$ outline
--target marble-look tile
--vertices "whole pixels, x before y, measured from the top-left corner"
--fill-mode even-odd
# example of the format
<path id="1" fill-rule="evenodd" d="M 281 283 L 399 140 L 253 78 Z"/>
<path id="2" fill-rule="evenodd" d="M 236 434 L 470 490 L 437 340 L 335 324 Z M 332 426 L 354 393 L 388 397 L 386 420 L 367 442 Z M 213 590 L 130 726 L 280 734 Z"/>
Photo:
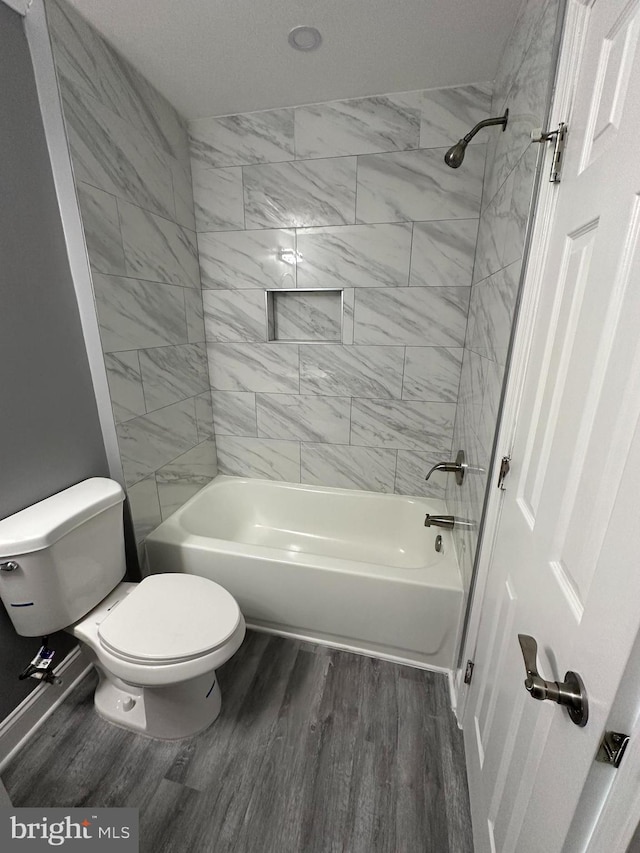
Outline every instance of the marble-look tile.
<path id="1" fill-rule="evenodd" d="M 124 275 L 126 270 L 116 201 L 115 197 L 84 183 L 77 183 L 77 190 L 89 260 L 94 271 L 116 275 Z"/>
<path id="2" fill-rule="evenodd" d="M 118 425 L 117 430 L 119 447 L 127 486 L 134 484 L 197 444 L 198 440 L 193 399 L 188 399 Z"/>
<path id="3" fill-rule="evenodd" d="M 193 189 L 191 171 L 189 163 L 184 165 L 176 159 L 172 159 L 171 164 L 172 184 L 173 188 L 175 211 L 175 218 L 176 222 L 192 231 L 196 231 L 196 225 L 194 208 Z"/>
<path id="4" fill-rule="evenodd" d="M 354 341 L 359 344 L 381 345 L 388 344 L 415 346 L 441 346 L 458 347 L 464 345 L 470 289 L 460 287 L 448 288 L 422 287 L 407 288 L 363 289 L 357 291 L 356 298 L 354 328 Z"/>
<path id="5" fill-rule="evenodd" d="M 289 291 L 283 292 L 275 291 L 272 296 L 274 326 L 273 339 L 279 341 L 292 341 L 341 342 L 342 336 L 341 293 L 335 291 L 301 292 Z"/>
<path id="6" fill-rule="evenodd" d="M 242 168 L 232 167 L 217 169 L 206 169 L 194 165 L 192 169 L 193 193 L 197 232 L 239 230 L 245 227 Z"/>
<path id="7" fill-rule="evenodd" d="M 479 221 L 475 219 L 463 220 L 416 222 L 413 227 L 413 237 L 411 253 L 411 270 L 409 284 L 413 286 L 436 286 L 440 287 L 467 286 L 471 284 Z"/>
<path id="8" fill-rule="evenodd" d="M 334 396 L 267 394 L 257 394 L 256 401 L 258 436 L 266 438 L 289 439 L 337 444 L 345 444 L 349 443 L 351 398 Z"/>
<path id="9" fill-rule="evenodd" d="M 406 347 L 402 399 L 426 401 L 457 402 L 463 352 L 463 348 L 435 347 Z"/>
<path id="10" fill-rule="evenodd" d="M 304 161 L 243 167 L 246 228 L 301 227 L 353 224 L 355 220 L 356 178 L 356 157 L 344 157 L 332 159 Z"/>
<path id="11" fill-rule="evenodd" d="M 354 399 L 352 403 L 351 424 L 351 445 L 358 445 L 446 453 L 450 452 L 455 410 L 455 404 L 443 403 Z"/>
<path id="12" fill-rule="evenodd" d="M 197 343 L 205 341 L 204 311 L 203 306 L 203 298 L 200 290 L 194 290 L 190 288 L 185 288 L 184 291 L 186 320 L 187 328 L 187 336 L 189 343 Z"/>
<path id="13" fill-rule="evenodd" d="M 139 130 L 152 144 L 184 162 L 188 162 L 187 135 L 180 116 L 164 97 L 74 10 L 67 4 L 49 0 L 46 6 L 56 65 L 62 87 L 69 84 L 79 87 Z"/>
<path id="14" fill-rule="evenodd" d="M 294 230 L 276 229 L 204 233 L 198 234 L 198 246 L 200 262 L 202 287 L 206 289 L 237 289 L 261 287 L 270 289 L 288 286 L 284 279 L 295 272 L 295 258 L 296 238 Z"/>
<path id="15" fill-rule="evenodd" d="M 548 5 L 548 0 L 530 0 L 522 5 L 518 17 L 500 60 L 494 83 L 494 101 L 497 108 L 502 109 L 506 104 L 506 99 L 522 61 L 531 46 L 543 13 Z M 552 4 L 557 6 L 558 0 L 552 0 Z"/>
<path id="16" fill-rule="evenodd" d="M 357 201 L 356 217 L 358 222 L 383 222 L 443 219 L 465 219 L 477 217 L 479 213 L 484 165 L 484 144 L 468 148 L 463 169 L 451 169 L 444 162 L 445 147 L 397 153 L 368 155 L 358 158 Z"/>
<path id="17" fill-rule="evenodd" d="M 187 338 L 183 288 L 94 273 L 93 279 L 103 350 L 109 352 L 184 343 Z"/>
<path id="18" fill-rule="evenodd" d="M 300 443 L 296 441 L 289 441 L 242 437 L 220 436 L 217 440 L 218 471 L 222 474 L 279 480 L 294 482 L 300 482 Z"/>
<path id="19" fill-rule="evenodd" d="M 419 148 L 421 110 L 419 92 L 405 94 L 370 97 L 316 104 L 295 108 L 295 137 L 296 157 L 300 159 L 328 157 L 412 149 Z"/>
<path id="20" fill-rule="evenodd" d="M 343 290 L 343 317 L 342 340 L 343 345 L 352 345 L 354 342 L 354 325 L 355 303 L 355 288 L 347 288 Z"/>
<path id="21" fill-rule="evenodd" d="M 392 493 L 394 489 L 394 481 L 396 465 L 396 450 L 390 449 L 307 443 L 302 443 L 301 448 L 301 482 L 306 484 L 351 489 L 359 489 L 378 492 Z"/>
<path id="22" fill-rule="evenodd" d="M 198 437 L 198 441 L 209 439 L 214 437 L 214 429 L 212 405 L 212 395 L 210 389 L 202 394 L 198 395 L 194 398 L 195 402 L 195 413 Z"/>
<path id="23" fill-rule="evenodd" d="M 509 217 L 506 223 L 503 256 L 503 264 L 506 266 L 523 257 L 527 225 L 529 219 L 536 173 L 536 167 L 540 151 L 536 150 L 536 146 L 532 146 L 525 151 L 512 173 L 513 179 Z"/>
<path id="24" fill-rule="evenodd" d="M 467 85 L 427 90 L 422 93 L 422 112 L 419 148 L 450 147 L 481 120 L 490 116 L 492 86 L 490 82 Z M 475 137 L 471 144 L 482 144 L 482 138 Z"/>
<path id="25" fill-rule="evenodd" d="M 289 108 L 193 120 L 189 124 L 190 143 L 192 156 L 195 162 L 203 166 L 216 168 L 261 163 L 275 163 L 294 159 L 294 110 Z"/>
<path id="26" fill-rule="evenodd" d="M 81 90 L 66 86 L 63 91 L 63 107 L 76 181 L 90 184 L 125 200 L 163 216 L 172 219 L 175 213 L 172 182 L 168 159 L 152 146 L 144 136 L 117 115 Z"/>
<path id="27" fill-rule="evenodd" d="M 396 223 L 313 228 L 297 230 L 298 263 L 297 268 L 297 283 L 299 288 L 314 288 L 404 286 L 408 283 L 412 236 L 410 223 Z"/>
<path id="28" fill-rule="evenodd" d="M 395 486 L 394 490 L 397 494 L 445 499 L 446 477 L 453 475 L 439 474 L 433 474 L 429 481 L 425 480 L 426 474 L 436 464 L 445 460 L 445 453 L 428 453 L 415 451 L 399 450 L 397 458 Z"/>
<path id="29" fill-rule="evenodd" d="M 143 350 L 139 353 L 140 365 L 147 411 L 152 411 L 206 391 L 209 385 L 207 368 L 206 349 L 205 344 L 184 344 L 186 345 L 162 347 Z"/>
<path id="30" fill-rule="evenodd" d="M 485 181 L 487 198 L 491 198 L 504 181 L 527 148 L 536 144 L 531 142 L 530 135 L 532 130 L 543 126 L 546 115 L 553 64 L 552 59 L 558 4 L 554 0 L 546 5 L 544 12 L 536 28 L 530 48 L 524 57 L 514 77 L 506 104 L 510 110 L 509 121 L 504 133 L 500 133 L 495 145 L 494 156 L 488 160 Z"/>
<path id="31" fill-rule="evenodd" d="M 517 261 L 508 267 L 493 274 L 473 288 L 467 339 L 467 347 L 483 357 L 504 365 L 510 337 L 520 277 L 521 261 Z"/>
<path id="32" fill-rule="evenodd" d="M 504 259 L 507 236 L 511 228 L 511 208 L 514 179 L 513 172 L 507 178 L 486 208 L 482 212 L 480 219 L 478 237 L 473 274 L 474 283 L 478 282 L 504 266 Z"/>
<path id="33" fill-rule="evenodd" d="M 152 475 L 129 487 L 127 491 L 135 533 L 136 542 L 139 543 L 161 523 L 162 519 L 158 494 L 155 477 Z"/>
<path id="34" fill-rule="evenodd" d="M 104 357 L 112 406 L 116 423 L 121 423 L 146 412 L 144 396 L 138 354 L 137 350 L 115 354 L 106 353 Z"/>
<path id="35" fill-rule="evenodd" d="M 266 342 L 267 334 L 265 290 L 207 290 L 202 293 L 203 299 L 206 335 L 207 341 L 230 342 Z"/>
<path id="36" fill-rule="evenodd" d="M 224 391 L 213 390 L 212 396 L 215 435 L 257 436 L 256 403 L 256 394 L 252 392 Z"/>
<path id="37" fill-rule="evenodd" d="M 236 391 L 259 391 L 271 393 L 299 393 L 299 367 L 298 346 L 294 344 L 246 344 L 210 344 L 207 347 L 209 359 L 209 370 L 212 389 Z"/>
<path id="38" fill-rule="evenodd" d="M 127 273 L 131 277 L 191 287 L 199 289 L 199 267 L 195 234 L 169 220 L 162 218 L 120 199 L 118 203 Z"/>
<path id="39" fill-rule="evenodd" d="M 156 479 L 162 519 L 165 519 L 178 509 L 214 478 L 218 473 L 216 457 L 216 444 L 212 439 L 202 442 L 168 464 L 158 469 L 156 473 Z"/>
<path id="40" fill-rule="evenodd" d="M 338 395 L 372 398 L 401 398 L 404 348 L 391 346 L 351 346 L 329 345 L 324 346 L 300 345 L 300 389 L 303 394 Z"/>

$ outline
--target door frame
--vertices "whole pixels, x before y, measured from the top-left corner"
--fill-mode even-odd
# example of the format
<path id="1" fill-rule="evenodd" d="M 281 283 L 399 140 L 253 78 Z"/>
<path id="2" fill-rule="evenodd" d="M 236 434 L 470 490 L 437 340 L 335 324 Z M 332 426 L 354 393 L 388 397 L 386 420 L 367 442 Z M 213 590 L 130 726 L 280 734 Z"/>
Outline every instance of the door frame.
<path id="1" fill-rule="evenodd" d="M 556 216 L 557 188 L 547 180 L 552 146 L 548 145 L 545 154 L 527 233 L 519 304 L 512 334 L 507 370 L 501 399 L 500 416 L 489 475 L 482 530 L 477 555 L 468 626 L 458 668 L 454 674 L 454 688 L 458 721 L 462 725 L 469 693 L 464 684 L 464 672 L 467 659 L 474 661 L 487 582 L 491 568 L 502 507 L 502 491 L 496 487 L 502 457 L 511 455 L 532 340 L 536 314 L 551 235 Z M 613 774 L 605 803 L 590 799 L 588 785 L 583 793 L 585 814 L 581 815 L 583 828 L 590 820 L 591 826 L 582 848 L 587 853 L 599 853 L 604 847 L 613 853 L 624 853 L 640 820 L 640 794 L 636 784 L 640 769 L 640 665 L 636 683 L 626 696 L 615 698 L 613 712 L 618 705 L 632 705 L 634 724 L 628 749 L 621 767 Z M 579 59 L 587 32 L 589 11 L 595 0 L 567 0 L 563 31 L 549 116 L 549 129 L 555 129 L 561 121 L 567 123 L 571 132 L 572 110 L 579 71 Z M 640 634 L 635 645 L 640 650 Z"/>

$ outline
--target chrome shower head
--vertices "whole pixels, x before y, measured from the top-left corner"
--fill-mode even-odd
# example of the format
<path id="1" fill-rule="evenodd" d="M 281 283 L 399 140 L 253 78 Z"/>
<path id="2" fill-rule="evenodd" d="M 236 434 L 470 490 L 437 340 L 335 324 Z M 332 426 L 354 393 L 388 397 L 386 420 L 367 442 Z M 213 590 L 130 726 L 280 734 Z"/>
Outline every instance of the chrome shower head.
<path id="1" fill-rule="evenodd" d="M 444 157 L 445 163 L 452 168 L 459 168 L 464 159 L 466 148 L 470 141 L 477 133 L 481 129 L 488 126 L 498 125 L 502 125 L 503 132 L 506 128 L 508 120 L 509 110 L 507 109 L 504 115 L 500 117 L 488 118 L 477 123 L 472 130 L 447 151 Z"/>
<path id="2" fill-rule="evenodd" d="M 458 142 L 447 151 L 444 157 L 445 163 L 452 168 L 458 168 L 463 162 L 468 142 L 461 138 Z"/>

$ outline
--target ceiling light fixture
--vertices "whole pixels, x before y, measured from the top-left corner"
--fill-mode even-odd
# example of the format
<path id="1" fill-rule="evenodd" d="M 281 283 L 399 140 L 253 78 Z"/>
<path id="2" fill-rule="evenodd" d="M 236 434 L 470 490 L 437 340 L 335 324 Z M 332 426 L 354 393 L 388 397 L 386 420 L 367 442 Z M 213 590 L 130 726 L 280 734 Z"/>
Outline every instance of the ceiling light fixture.
<path id="1" fill-rule="evenodd" d="M 294 49 L 302 51 L 310 51 L 318 48 L 322 41 L 321 33 L 315 27 L 307 26 L 296 26 L 288 33 L 288 42 Z"/>

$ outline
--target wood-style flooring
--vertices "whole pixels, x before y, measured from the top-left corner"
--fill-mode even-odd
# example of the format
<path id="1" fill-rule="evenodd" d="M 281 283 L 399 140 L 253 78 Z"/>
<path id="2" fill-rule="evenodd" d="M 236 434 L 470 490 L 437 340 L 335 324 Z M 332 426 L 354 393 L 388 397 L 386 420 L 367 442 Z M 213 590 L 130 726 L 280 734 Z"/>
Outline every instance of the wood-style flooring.
<path id="1" fill-rule="evenodd" d="M 140 808 L 141 853 L 425 853 L 472 853 L 472 842 L 462 738 L 450 709 L 446 677 L 345 652 L 249 631 L 242 647 L 219 672 L 224 707 L 219 718 L 205 733 L 179 742 L 157 742 L 107 724 L 93 712 L 94 675 L 80 684 L 6 769 L 2 776 L 15 806 L 131 806 Z"/>

